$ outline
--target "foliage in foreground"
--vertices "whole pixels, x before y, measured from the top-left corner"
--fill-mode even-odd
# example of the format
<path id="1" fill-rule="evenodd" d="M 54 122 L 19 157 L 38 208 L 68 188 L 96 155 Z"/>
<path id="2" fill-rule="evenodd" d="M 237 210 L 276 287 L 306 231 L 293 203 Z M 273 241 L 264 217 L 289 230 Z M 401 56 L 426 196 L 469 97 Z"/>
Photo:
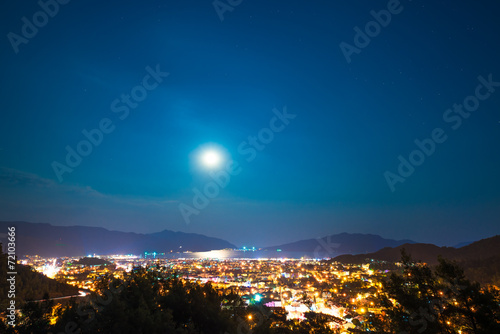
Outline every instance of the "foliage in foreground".
<path id="1" fill-rule="evenodd" d="M 466 279 L 464 272 L 456 263 L 440 258 L 438 266 L 433 270 L 426 265 L 413 262 L 409 256 L 403 250 L 402 255 L 403 270 L 401 274 L 393 273 L 384 284 L 383 293 L 380 300 L 385 309 L 384 314 L 374 317 L 371 328 L 374 332 L 385 333 L 440 333 L 487 334 L 500 333 L 500 311 L 498 291 L 491 288 L 482 288 L 479 284 Z"/>

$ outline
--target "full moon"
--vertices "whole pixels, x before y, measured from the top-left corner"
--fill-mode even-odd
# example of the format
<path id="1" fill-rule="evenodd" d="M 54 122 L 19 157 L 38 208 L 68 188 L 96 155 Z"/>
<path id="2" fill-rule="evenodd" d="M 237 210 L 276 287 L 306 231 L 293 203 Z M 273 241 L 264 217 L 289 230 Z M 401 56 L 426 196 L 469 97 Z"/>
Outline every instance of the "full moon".
<path id="1" fill-rule="evenodd" d="M 201 162 L 205 167 L 210 168 L 214 168 L 218 167 L 221 163 L 223 159 L 221 153 L 214 149 L 207 149 L 201 153 Z"/>
<path id="2" fill-rule="evenodd" d="M 198 171 L 212 171 L 221 168 L 225 163 L 225 162 L 230 160 L 230 155 L 228 151 L 222 146 L 216 143 L 210 142 L 199 146 L 191 153 L 190 158 L 193 165 Z"/>

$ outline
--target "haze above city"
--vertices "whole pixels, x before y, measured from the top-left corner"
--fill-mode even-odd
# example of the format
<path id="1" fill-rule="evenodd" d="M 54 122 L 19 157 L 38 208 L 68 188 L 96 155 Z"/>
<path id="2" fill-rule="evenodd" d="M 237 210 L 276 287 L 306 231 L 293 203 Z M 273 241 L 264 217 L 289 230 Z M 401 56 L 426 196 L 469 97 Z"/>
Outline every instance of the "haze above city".
<path id="1" fill-rule="evenodd" d="M 340 233 L 373 233 L 387 238 L 450 245 L 500 234 L 500 90 L 499 5 L 497 1 L 469 2 L 378 1 L 338 2 L 241 1 L 225 10 L 208 1 L 147 1 L 139 2 L 70 1 L 35 25 L 40 4 L 10 1 L 2 5 L 0 25 L 5 37 L 0 45 L 1 68 L 0 159 L 0 220 L 50 223 L 63 226 L 98 226 L 112 230 L 150 233 L 169 229 L 221 238 L 237 245 L 267 246 Z"/>

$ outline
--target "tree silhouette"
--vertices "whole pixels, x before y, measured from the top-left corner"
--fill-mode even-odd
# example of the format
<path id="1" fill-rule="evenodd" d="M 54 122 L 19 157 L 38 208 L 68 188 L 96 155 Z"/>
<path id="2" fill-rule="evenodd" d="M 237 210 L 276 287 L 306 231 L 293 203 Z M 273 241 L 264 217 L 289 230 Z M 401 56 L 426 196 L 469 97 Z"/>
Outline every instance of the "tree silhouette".
<path id="1" fill-rule="evenodd" d="M 444 314 L 448 317 L 447 321 L 453 323 L 464 332 L 477 334 L 482 333 L 500 333 L 500 309 L 499 302 L 495 300 L 495 296 L 488 289 L 482 289 L 478 283 L 469 281 L 464 274 L 464 270 L 455 263 L 439 257 L 439 264 L 436 269 L 436 274 L 445 286 L 443 294 L 444 303 L 446 303 Z"/>
<path id="2" fill-rule="evenodd" d="M 381 303 L 386 309 L 385 313 L 376 317 L 373 322 L 373 328 L 381 332 L 408 333 L 472 333 L 477 334 L 500 333 L 499 302 L 489 290 L 481 288 L 479 284 L 470 282 L 465 276 L 463 271 L 456 263 L 440 258 L 439 264 L 434 271 L 428 266 L 422 263 L 414 262 L 403 248 L 401 257 L 402 269 L 400 273 L 393 273 L 383 285 L 383 293 L 380 297 Z"/>

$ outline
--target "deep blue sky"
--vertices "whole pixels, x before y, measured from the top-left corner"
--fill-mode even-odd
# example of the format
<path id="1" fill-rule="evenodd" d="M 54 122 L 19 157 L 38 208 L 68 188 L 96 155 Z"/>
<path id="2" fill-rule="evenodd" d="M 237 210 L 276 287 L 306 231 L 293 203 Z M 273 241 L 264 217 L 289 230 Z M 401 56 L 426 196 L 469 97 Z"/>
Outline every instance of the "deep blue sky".
<path id="1" fill-rule="evenodd" d="M 348 63 L 339 46 L 342 41 L 353 45 L 356 25 L 362 29 L 373 19 L 369 11 L 386 9 L 389 1 L 243 1 L 220 18 L 210 0 L 154 1 L 70 1 L 15 52 L 8 33 L 22 35 L 23 16 L 33 23 L 33 15 L 42 9 L 36 2 L 5 0 L 0 6 L 1 56 L 0 171 L 0 220 L 23 220 L 64 225 L 89 225 L 124 231 L 153 232 L 167 229 L 199 233 L 223 238 L 235 244 L 265 246 L 341 232 L 375 233 L 387 237 L 450 245 L 500 234 L 500 86 L 456 129 L 442 118 L 445 111 L 474 93 L 480 76 L 500 82 L 500 4 L 496 1 L 401 1 L 398 14 Z M 193 188 L 202 189 L 211 179 L 194 161 L 195 150 L 209 142 L 221 146 L 243 169 L 186 225 L 178 204 L 193 205 Z M 399 155 L 407 158 L 416 147 L 413 140 L 428 138 L 435 128 L 442 128 L 447 138 L 404 182 L 395 184 L 392 192 L 383 174 L 387 171 L 397 173 Z M 71 173 L 65 173 L 60 183 L 52 165 L 54 161 L 65 163 L 66 145 L 74 148 L 84 137 L 81 130 L 92 130 L 107 117 L 115 127 Z M 150 66 L 170 74 L 122 121 L 109 105 L 141 83 Z M 236 148 L 269 124 L 275 110 L 284 110 L 297 116 L 250 162 Z"/>

